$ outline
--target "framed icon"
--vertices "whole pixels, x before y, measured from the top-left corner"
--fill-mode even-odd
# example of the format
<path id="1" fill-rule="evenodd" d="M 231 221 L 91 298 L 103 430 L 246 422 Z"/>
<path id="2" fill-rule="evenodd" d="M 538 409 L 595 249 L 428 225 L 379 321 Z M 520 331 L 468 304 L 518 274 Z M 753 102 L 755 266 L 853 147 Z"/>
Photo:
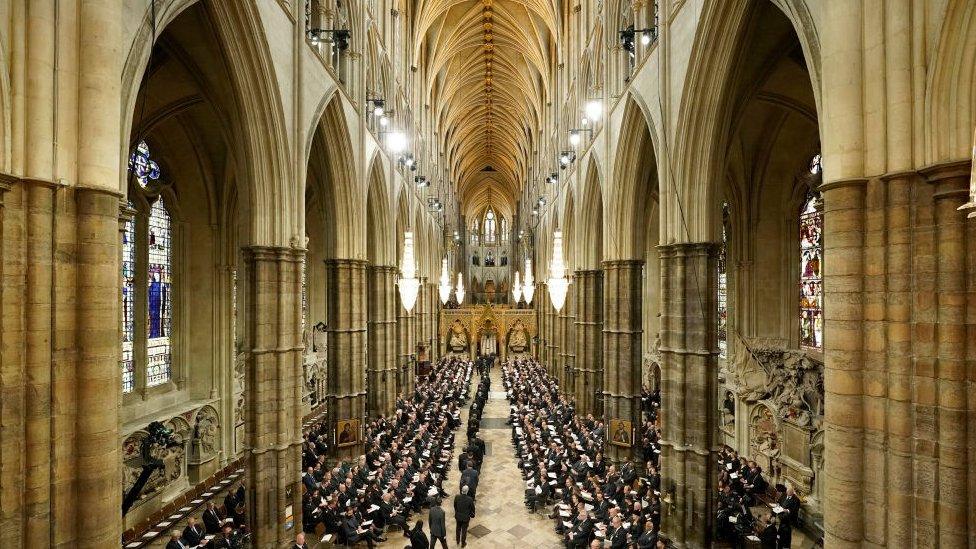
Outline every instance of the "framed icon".
<path id="1" fill-rule="evenodd" d="M 357 417 L 353 419 L 342 419 L 337 421 L 336 432 L 336 445 L 341 448 L 358 444 L 360 439 L 360 421 Z"/>
<path id="2" fill-rule="evenodd" d="M 631 420 L 618 419 L 610 419 L 608 433 L 608 442 L 613 445 L 625 447 L 631 447 L 633 440 L 633 429 Z"/>

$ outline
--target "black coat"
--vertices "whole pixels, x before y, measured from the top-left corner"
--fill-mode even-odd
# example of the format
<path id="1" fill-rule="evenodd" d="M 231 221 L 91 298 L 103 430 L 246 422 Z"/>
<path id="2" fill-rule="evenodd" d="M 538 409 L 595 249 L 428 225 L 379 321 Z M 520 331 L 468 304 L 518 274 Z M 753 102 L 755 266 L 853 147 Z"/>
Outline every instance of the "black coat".
<path id="1" fill-rule="evenodd" d="M 446 537 L 446 523 L 444 510 L 438 504 L 430 508 L 428 520 L 429 522 L 430 534 L 432 538 L 442 538 Z"/>
<path id="2" fill-rule="evenodd" d="M 429 549 L 430 545 L 427 535 L 423 531 L 422 525 L 418 523 L 414 528 L 409 531 L 410 549 Z"/>
<path id="3" fill-rule="evenodd" d="M 182 539 L 185 545 L 189 547 L 197 547 L 202 540 L 205 534 L 204 528 L 197 524 L 193 530 L 189 526 L 185 527 L 182 533 Z"/>
<path id="4" fill-rule="evenodd" d="M 207 534 L 218 534 L 221 530 L 221 518 L 218 511 L 215 508 L 212 513 L 209 509 L 204 511 L 203 520 Z"/>
<path id="5" fill-rule="evenodd" d="M 475 516 L 475 504 L 473 499 L 471 496 L 464 494 L 457 494 L 454 499 L 455 518 L 457 522 L 467 522 Z"/>

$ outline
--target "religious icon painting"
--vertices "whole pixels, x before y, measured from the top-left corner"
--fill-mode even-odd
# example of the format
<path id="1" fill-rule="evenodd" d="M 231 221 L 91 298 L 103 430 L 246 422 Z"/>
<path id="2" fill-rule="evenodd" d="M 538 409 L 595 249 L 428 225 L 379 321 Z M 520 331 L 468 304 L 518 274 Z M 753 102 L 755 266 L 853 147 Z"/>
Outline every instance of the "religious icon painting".
<path id="1" fill-rule="evenodd" d="M 360 430 L 360 419 L 345 419 L 343 420 L 338 420 L 336 430 L 336 443 L 337 447 L 346 447 L 354 445 L 359 442 Z"/>
<path id="2" fill-rule="evenodd" d="M 623 447 L 631 447 L 633 439 L 633 429 L 632 422 L 628 420 L 616 418 L 617 419 L 610 419 L 608 432 L 607 432 L 610 444 Z"/>

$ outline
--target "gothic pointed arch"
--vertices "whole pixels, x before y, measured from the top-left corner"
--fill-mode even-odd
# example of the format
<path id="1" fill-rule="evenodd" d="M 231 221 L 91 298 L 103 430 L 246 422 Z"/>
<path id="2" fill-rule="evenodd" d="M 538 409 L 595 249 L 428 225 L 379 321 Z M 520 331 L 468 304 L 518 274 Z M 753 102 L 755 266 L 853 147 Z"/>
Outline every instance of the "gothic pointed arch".
<path id="1" fill-rule="evenodd" d="M 580 223 L 577 229 L 578 257 L 578 267 L 585 269 L 598 269 L 604 258 L 604 211 L 603 184 L 600 170 L 597 161 L 591 158 L 585 174 L 580 211 Z"/>

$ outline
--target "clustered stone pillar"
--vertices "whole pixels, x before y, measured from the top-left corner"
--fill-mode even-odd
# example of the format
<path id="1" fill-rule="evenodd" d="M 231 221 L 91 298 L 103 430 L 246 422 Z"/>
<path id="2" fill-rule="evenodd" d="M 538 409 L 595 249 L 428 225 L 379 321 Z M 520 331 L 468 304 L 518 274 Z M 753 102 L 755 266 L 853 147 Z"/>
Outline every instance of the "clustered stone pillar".
<path id="1" fill-rule="evenodd" d="M 426 311 L 427 305 L 425 301 L 425 297 L 427 293 L 426 277 L 420 277 L 420 282 L 417 299 L 414 307 L 415 321 L 413 325 L 414 331 L 412 342 L 418 361 L 421 359 L 420 353 L 421 347 L 425 348 L 426 336 L 427 313 Z M 426 354 L 425 359 L 430 356 Z M 424 349 L 425 354 L 427 349 Z"/>
<path id="2" fill-rule="evenodd" d="M 615 461 L 629 460 L 633 452 L 634 432 L 638 433 L 641 422 L 641 349 L 642 327 L 642 274 L 643 260 L 614 260 L 603 262 L 604 281 L 603 336 L 603 390 L 604 414 L 606 418 L 629 421 L 636 430 L 624 433 L 627 445 L 612 444 L 620 438 L 615 430 L 609 431 L 611 443 L 608 447 L 608 456 Z"/>
<path id="3" fill-rule="evenodd" d="M 599 270 L 578 270 L 574 276 L 578 285 L 576 296 L 577 310 L 576 327 L 576 377 L 574 387 L 578 413 L 585 414 L 603 415 L 602 403 L 598 397 L 602 392 L 602 384 L 603 368 L 602 364 L 603 296 L 603 273 Z"/>
<path id="4" fill-rule="evenodd" d="M 875 178 L 832 181 L 822 186 L 825 196 L 825 446 L 825 544 L 838 547 L 887 546 L 906 543 L 918 546 L 959 547 L 976 544 L 973 513 L 976 476 L 971 465 L 976 457 L 976 426 L 970 381 L 976 345 L 976 329 L 971 320 L 976 309 L 976 223 L 969 223 L 957 207 L 966 199 L 970 162 L 957 162 Z"/>
<path id="5" fill-rule="evenodd" d="M 394 412 L 396 400 L 397 331 L 395 278 L 396 268 L 392 266 L 370 266 L 368 270 L 368 284 L 369 288 L 367 345 L 368 399 L 367 411 L 370 416 L 389 415 Z"/>
<path id="6" fill-rule="evenodd" d="M 397 320 L 397 364 L 398 380 L 396 390 L 398 394 L 409 394 L 413 389 L 413 368 L 411 362 L 411 356 L 414 352 L 412 341 L 414 315 L 403 307 L 400 297 L 396 294 Z"/>
<path id="7" fill-rule="evenodd" d="M 331 423 L 335 428 L 341 420 L 364 420 L 366 401 L 366 349 L 367 311 L 366 294 L 367 264 L 364 260 L 344 259 L 330 259 L 325 262 L 329 282 L 327 299 L 330 316 L 328 324 L 329 339 L 328 358 L 328 412 Z M 342 460 L 353 460 L 363 453 L 362 439 L 357 437 L 358 443 L 336 448 L 336 458 Z"/>
<path id="8" fill-rule="evenodd" d="M 534 304 L 537 321 L 537 357 L 540 363 L 546 368 L 547 372 L 552 373 L 551 364 L 549 363 L 547 354 L 548 350 L 546 342 L 546 331 L 547 317 L 545 313 L 543 283 L 537 283 L 533 297 Z"/>
<path id="9" fill-rule="evenodd" d="M 564 392 L 569 387 L 570 371 L 575 345 L 573 325 L 575 318 L 572 311 L 573 303 L 575 296 L 575 284 L 570 284 L 563 307 L 557 318 L 557 340 L 559 348 L 556 377 L 560 387 Z"/>
<path id="10" fill-rule="evenodd" d="M 565 375 L 562 387 L 565 393 L 569 395 L 573 394 L 577 348 L 577 314 L 576 310 L 577 304 L 577 285 L 574 277 L 573 282 L 570 284 L 567 296 L 566 309 L 568 312 L 566 319 L 566 329 L 565 346 L 566 360 L 564 365 Z"/>
<path id="11" fill-rule="evenodd" d="M 301 527 L 301 495 L 300 484 L 302 408 L 302 364 L 304 347 L 301 331 L 301 271 L 305 250 L 291 248 L 254 246 L 244 249 L 244 259 L 248 272 L 246 277 L 245 323 L 251 348 L 246 359 L 246 382 L 248 389 L 248 405 L 246 409 L 246 428 L 248 443 L 246 452 L 247 508 L 256 546 L 275 547 L 287 543 Z M 289 508 L 294 522 L 290 529 L 286 529 Z"/>
<path id="12" fill-rule="evenodd" d="M 431 362 L 436 362 L 440 355 L 438 331 L 439 312 L 440 308 L 439 292 L 438 285 L 433 282 L 429 284 L 428 300 L 430 304 L 429 309 L 428 335 L 429 355 Z"/>
<path id="13" fill-rule="evenodd" d="M 559 343 L 557 339 L 558 332 L 557 327 L 557 319 L 558 317 L 549 294 L 549 288 L 546 284 L 544 288 L 545 296 L 545 313 L 547 318 L 546 327 L 546 337 L 548 352 L 547 350 L 548 359 L 551 365 L 551 373 L 554 377 L 559 375 L 559 370 L 560 366 L 559 361 Z"/>
<path id="14" fill-rule="evenodd" d="M 664 502 L 662 531 L 679 546 L 708 547 L 714 530 L 715 462 L 717 422 L 716 382 L 718 348 L 717 331 L 717 245 L 710 243 L 679 243 L 660 246 L 662 293 L 661 353 L 662 357 L 662 428 L 661 449 L 662 496 Z"/>

